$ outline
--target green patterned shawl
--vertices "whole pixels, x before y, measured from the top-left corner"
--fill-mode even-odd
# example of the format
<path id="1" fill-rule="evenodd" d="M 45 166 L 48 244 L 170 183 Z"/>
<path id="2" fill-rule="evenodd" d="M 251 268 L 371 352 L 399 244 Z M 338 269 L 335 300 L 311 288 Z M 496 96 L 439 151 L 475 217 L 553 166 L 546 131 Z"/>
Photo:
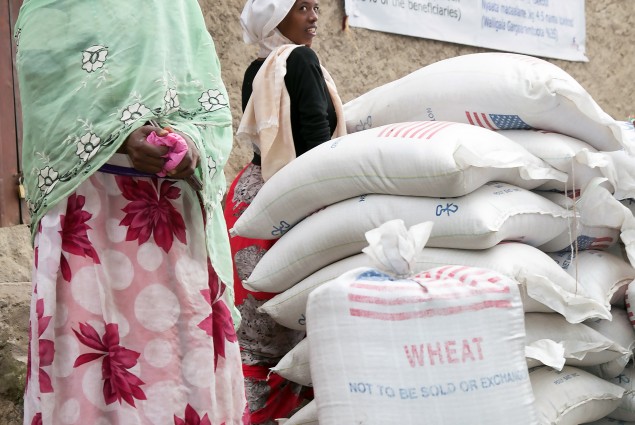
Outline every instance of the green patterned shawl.
<path id="1" fill-rule="evenodd" d="M 18 49 L 16 57 L 23 116 L 23 165 L 27 196 L 34 233 L 41 218 L 52 206 L 69 195 L 116 152 L 129 133 L 153 117 L 162 125 L 168 125 L 192 137 L 201 153 L 201 165 L 198 170 L 204 183 L 203 197 L 207 218 L 207 245 L 212 262 L 221 280 L 228 284 L 228 292 L 232 291 L 232 269 L 227 234 L 221 206 L 226 184 L 223 168 L 228 158 L 232 142 L 231 114 L 214 44 L 208 32 L 198 2 L 192 0 L 25 0 L 14 31 Z"/>

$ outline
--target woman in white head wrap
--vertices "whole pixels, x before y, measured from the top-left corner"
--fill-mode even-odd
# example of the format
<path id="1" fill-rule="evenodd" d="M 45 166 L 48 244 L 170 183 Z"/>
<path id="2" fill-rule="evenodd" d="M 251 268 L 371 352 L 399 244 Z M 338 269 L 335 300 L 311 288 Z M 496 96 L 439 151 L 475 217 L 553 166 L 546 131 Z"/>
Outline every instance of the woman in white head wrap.
<path id="1" fill-rule="evenodd" d="M 243 38 L 245 43 L 250 44 L 258 44 L 260 49 L 258 53 L 258 58 L 266 58 L 271 51 L 280 46 L 286 44 L 293 44 L 293 42 L 283 35 L 277 28 L 295 3 L 295 0 L 282 0 L 278 1 L 272 0 L 248 0 L 242 12 L 240 19 L 241 25 L 243 29 Z"/>
<path id="2" fill-rule="evenodd" d="M 317 31 L 319 0 L 247 0 L 240 19 L 245 43 L 259 46 L 257 58 L 250 64 L 245 72 L 242 89 L 242 105 L 244 113 L 237 134 L 239 140 L 254 145 L 254 158 L 238 175 L 230 187 L 226 201 L 225 218 L 230 229 L 268 178 L 297 156 L 326 141 L 344 134 L 345 122 L 342 115 L 341 101 L 331 77 L 321 64 L 315 52 L 310 48 Z M 274 419 L 288 417 L 307 400 L 306 389 L 268 371 L 304 337 L 304 333 L 289 329 L 277 324 L 268 316 L 257 312 L 257 308 L 276 294 L 248 291 L 240 283 L 249 276 L 258 261 L 273 244 L 273 240 L 257 240 L 234 236 L 230 241 L 234 263 L 234 271 L 236 304 L 243 318 L 238 333 L 252 424 L 275 424 Z"/>

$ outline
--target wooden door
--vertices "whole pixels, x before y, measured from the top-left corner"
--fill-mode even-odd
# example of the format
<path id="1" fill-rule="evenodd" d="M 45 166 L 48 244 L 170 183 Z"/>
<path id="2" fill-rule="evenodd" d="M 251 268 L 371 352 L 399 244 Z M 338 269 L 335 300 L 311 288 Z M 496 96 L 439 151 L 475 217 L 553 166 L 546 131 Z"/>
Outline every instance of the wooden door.
<path id="1" fill-rule="evenodd" d="M 24 201 L 19 198 L 19 179 L 21 171 L 20 161 L 21 147 L 21 118 L 17 79 L 15 71 L 15 45 L 13 37 L 13 30 L 22 0 L 0 0 L 0 227 L 8 226 L 26 223 L 28 219 L 28 213 Z"/>

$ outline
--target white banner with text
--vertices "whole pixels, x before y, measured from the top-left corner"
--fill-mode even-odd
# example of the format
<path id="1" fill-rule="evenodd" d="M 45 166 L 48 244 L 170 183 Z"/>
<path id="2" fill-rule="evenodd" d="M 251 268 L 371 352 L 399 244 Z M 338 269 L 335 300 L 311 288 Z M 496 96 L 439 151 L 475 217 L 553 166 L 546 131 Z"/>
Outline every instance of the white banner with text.
<path id="1" fill-rule="evenodd" d="M 586 36 L 584 6 L 584 0 L 344 0 L 349 26 L 436 40 L 544 57 L 586 62 L 585 47 Z"/>

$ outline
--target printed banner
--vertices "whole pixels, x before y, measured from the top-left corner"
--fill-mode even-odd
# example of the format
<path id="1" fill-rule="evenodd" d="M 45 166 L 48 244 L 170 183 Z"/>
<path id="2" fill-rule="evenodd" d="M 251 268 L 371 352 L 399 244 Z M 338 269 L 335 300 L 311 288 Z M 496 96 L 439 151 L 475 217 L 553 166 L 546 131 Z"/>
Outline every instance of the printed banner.
<path id="1" fill-rule="evenodd" d="M 584 0 L 393 0 L 345 0 L 345 8 L 350 26 L 404 35 L 450 42 L 536 56 L 586 62 L 585 47 L 586 36 L 584 6 Z"/>

